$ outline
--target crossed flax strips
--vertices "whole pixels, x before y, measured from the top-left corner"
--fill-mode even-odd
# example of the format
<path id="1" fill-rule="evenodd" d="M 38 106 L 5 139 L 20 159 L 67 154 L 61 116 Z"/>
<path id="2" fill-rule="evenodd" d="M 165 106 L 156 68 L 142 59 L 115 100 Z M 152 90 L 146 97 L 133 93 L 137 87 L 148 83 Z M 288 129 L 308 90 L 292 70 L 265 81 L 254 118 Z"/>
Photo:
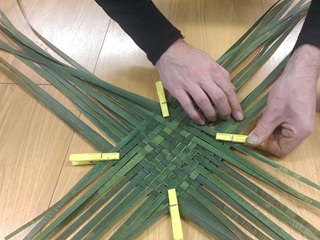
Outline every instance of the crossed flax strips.
<path id="1" fill-rule="evenodd" d="M 168 103 L 171 116 L 165 119 L 161 116 L 158 103 L 118 88 L 99 79 L 64 54 L 43 38 L 45 43 L 71 64 L 71 67 L 60 62 L 41 49 L 16 30 L 1 11 L 1 31 L 11 40 L 11 44 L 0 41 L 0 48 L 13 54 L 67 96 L 80 110 L 93 123 L 116 145 L 114 146 L 81 120 L 15 68 L 1 58 L 0 68 L 43 104 L 101 152 L 119 152 L 121 157 L 120 161 L 96 164 L 61 200 L 37 217 L 8 236 L 8 240 L 32 224 L 36 224 L 24 239 L 67 239 L 94 239 L 101 238 L 118 223 L 122 222 L 109 239 L 133 239 L 161 217 L 169 213 L 167 190 L 173 188 L 177 191 L 180 212 L 182 216 L 194 222 L 219 239 L 294 239 L 287 232 L 279 227 L 255 206 L 259 205 L 269 214 L 276 217 L 306 237 L 312 239 L 320 239 L 320 234 L 318 230 L 244 176 L 253 177 L 273 188 L 278 189 L 316 208 L 320 208 L 319 202 L 298 192 L 281 182 L 246 159 L 245 155 L 253 157 L 320 191 L 320 186 L 275 163 L 254 151 L 234 143 L 222 143 L 214 140 L 215 133 L 220 132 L 239 133 L 255 119 L 265 106 L 267 97 L 266 89 L 271 85 L 286 64 L 288 57 L 283 60 L 256 89 L 251 92 L 241 103 L 245 113 L 245 121 L 235 122 L 232 118 L 215 126 L 197 126 L 191 122 L 176 100 L 170 99 Z M 231 71 L 250 56 L 250 61 L 235 76 L 232 80 L 238 91 L 272 54 L 299 21 L 304 17 L 309 6 L 302 1 L 291 7 L 293 1 L 279 1 L 250 28 L 218 61 L 226 70 Z"/>

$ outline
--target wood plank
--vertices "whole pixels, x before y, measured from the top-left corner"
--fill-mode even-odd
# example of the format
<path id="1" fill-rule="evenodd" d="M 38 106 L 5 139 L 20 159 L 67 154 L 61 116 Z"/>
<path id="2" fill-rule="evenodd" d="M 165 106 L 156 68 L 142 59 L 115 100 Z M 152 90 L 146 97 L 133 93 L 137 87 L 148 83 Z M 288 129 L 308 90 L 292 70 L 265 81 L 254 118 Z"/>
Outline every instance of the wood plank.
<path id="1" fill-rule="evenodd" d="M 48 208 L 53 193 L 73 134 L 72 130 L 18 86 L 15 84 L 0 84 L 0 166 L 0 207 L 2 211 L 0 219 L 0 236 L 1 240 L 7 234 L 21 226 L 29 220 L 38 215 Z M 44 86 L 43 88 L 54 96 L 61 100 L 63 104 L 70 107 L 70 103 L 58 92 L 51 86 Z"/>
<path id="2" fill-rule="evenodd" d="M 26 12 L 26 16 L 32 26 L 45 38 L 65 53 L 82 65 L 86 67 L 89 71 L 93 71 L 103 43 L 110 20 L 93 0 L 84 0 L 78 1 L 74 0 L 68 1 L 55 0 L 45 1 L 37 0 L 29 1 L 21 0 L 23 10 Z"/>
<path id="3" fill-rule="evenodd" d="M 5 107 L 0 107 L 0 116 L 7 116 L 11 111 L 14 118 L 9 118 L 3 126 L 1 120 L 0 131 L 1 136 L 3 131 L 10 136 L 3 145 L 0 139 L 0 164 L 5 166 L 5 173 L 1 172 L 0 177 L 6 179 L 1 187 L 1 200 L 3 195 L 2 189 L 6 190 L 8 197 L 4 197 L 4 202 L 0 201 L 0 207 L 6 209 L 0 219 L 0 237 L 4 236 L 27 220 L 37 215 L 48 206 L 51 193 L 52 197 L 50 205 L 58 201 L 91 167 L 72 167 L 67 159 L 68 154 L 94 151 L 94 149 L 76 135 L 70 135 L 65 142 L 71 146 L 67 149 L 63 148 L 57 143 L 50 145 L 52 140 L 43 139 L 35 135 L 27 136 L 22 132 L 26 131 L 22 124 L 24 118 L 19 119 L 21 127 L 14 131 L 3 130 L 14 128 L 13 124 L 21 108 L 17 107 L 24 103 L 22 92 L 6 85 L 0 85 L 0 91 Z M 33 25 L 51 41 L 74 58 L 103 79 L 111 83 L 152 99 L 156 99 L 154 82 L 160 78 L 153 66 L 149 63 L 144 54 L 122 30 L 115 22 L 111 22 L 105 40 L 100 36 L 106 31 L 109 18 L 90 0 L 78 2 L 72 1 L 50 0 L 44 4 L 38 0 L 23 1 L 26 9 L 28 18 Z M 218 1 L 207 0 L 197 1 L 186 0 L 162 1 L 154 1 L 159 8 L 184 34 L 187 42 L 207 52 L 216 59 L 266 10 L 276 1 L 269 0 L 260 1 L 250 0 L 238 1 L 234 0 Z M 317 113 L 315 133 L 301 144 L 292 154 L 279 162 L 283 165 L 320 184 L 319 173 L 320 168 L 319 155 L 320 151 L 316 144 L 320 141 L 320 117 Z M 320 228 L 320 211 L 313 208 L 302 206 L 299 201 L 288 199 L 287 195 L 267 189 L 273 195 L 282 200 L 317 227 Z M 172 235 L 170 219 L 167 215 L 141 235 L 138 239 L 170 239 Z M 294 43 L 299 27 L 278 52 L 270 60 L 266 66 L 255 75 L 255 84 L 260 81 L 281 59 Z M 186 239 L 213 239 L 210 235 L 188 220 L 183 220 L 183 229 Z M 25 155 L 29 150 L 28 157 L 34 159 L 39 151 L 41 156 L 47 153 L 52 153 L 54 159 L 45 163 L 36 158 L 31 168 L 26 166 L 26 159 L 19 169 L 18 163 L 12 166 L 13 159 Z M 25 113 L 25 118 L 30 119 L 28 123 L 33 126 L 44 124 L 41 130 L 33 130 L 37 133 L 44 135 L 51 125 L 51 117 L 41 116 L 34 119 L 31 114 Z M 300 190 L 312 194 L 314 198 L 320 200 L 319 191 L 315 192 L 286 177 L 280 177 L 288 184 L 296 187 Z M 45 179 L 44 168 L 54 161 L 61 165 L 61 171 L 58 176 L 53 173 Z M 9 208 L 10 201 L 19 197 L 21 206 L 14 205 Z M 17 173 L 22 175 L 17 189 L 13 178 Z M 33 172 L 38 175 L 37 185 L 31 186 Z M 15 150 L 15 156 L 7 158 L 9 145 L 11 149 Z M 11 82 L 0 72 L 0 82 Z M 56 134 L 63 137 L 64 133 L 61 126 Z M 38 143 L 41 139 L 42 145 L 32 145 L 31 141 Z M 295 233 L 291 233 L 298 239 L 304 238 Z M 268 170 L 273 174 L 280 175 L 278 171 Z M 241 92 L 240 98 L 243 98 L 247 91 Z M 30 191 L 32 195 L 30 199 L 25 197 Z M 20 98 L 11 96 L 16 91 Z M 10 13 L 13 3 L 6 9 Z M 102 46 L 101 55 L 97 50 Z M 254 87 L 249 84 L 246 89 Z M 49 10 L 55 10 L 53 15 Z M 41 11 L 47 14 L 37 14 Z M 45 194 L 43 191 L 48 184 Z M 24 25 L 17 22 L 20 27 Z M 40 78 L 38 83 L 43 83 Z M 14 142 L 17 138 L 21 141 Z M 99 27 L 104 28 L 103 32 Z M 28 142 L 27 146 L 23 145 Z"/>
<path id="4" fill-rule="evenodd" d="M 103 43 L 110 20 L 99 7 L 96 3 L 90 0 L 74 1 L 67 1 L 53 0 L 44 2 L 36 0 L 32 1 L 26 1 L 20 0 L 22 8 L 28 20 L 35 29 L 45 38 L 89 70 L 93 71 Z M 47 48 L 43 41 L 34 34 L 16 2 L 14 1 L 8 1 L 0 0 L 4 2 L 1 6 L 1 10 L 5 12 L 7 16 L 19 30 L 30 38 L 38 45 L 45 49 L 51 54 L 61 60 L 54 52 Z M 19 60 L 9 57 L 8 61 L 19 68 L 21 64 Z M 5 77 L 0 77 L 0 83 L 12 83 L 12 80 Z M 31 78 L 37 78 L 37 75 L 30 70 L 26 73 Z M 37 79 L 36 83 L 43 84 L 47 84 L 45 80 Z"/>
<path id="5" fill-rule="evenodd" d="M 45 46 L 43 44 L 32 31 L 21 12 L 19 7 L 16 2 L 17 1 L 12 1 L 0 0 L 0 3 L 1 9 L 15 26 L 19 28 L 19 32 L 20 31 L 37 44 L 41 46 Z M 9 56 L 9 55 L 3 52 L 1 52 L 1 57 L 2 57 L 11 64 L 18 67 L 23 69 L 23 67 L 19 60 L 15 59 L 13 56 Z M 13 83 L 13 81 L 5 75 L 1 73 L 0 78 L 0 83 Z M 31 70 L 24 69 L 28 75 L 32 78 L 36 77 L 36 73 L 35 75 Z M 0 38 L 3 40 L 5 40 L 1 33 Z M 37 79 L 37 83 L 39 80 L 41 83 L 41 80 Z"/>
<path id="6" fill-rule="evenodd" d="M 2 117 L 0 135 L 2 140 L 0 146 L 1 180 L 1 190 L 0 203 L 1 209 L 5 209 L 0 219 L 0 239 L 48 208 L 58 180 L 63 162 L 67 155 L 68 148 L 73 135 L 73 131 L 27 94 L 4 74 L 0 73 L 1 102 L 0 113 Z M 86 68 L 93 71 L 107 30 L 110 19 L 105 16 L 101 19 L 102 11 L 93 1 L 49 1 L 45 4 L 37 1 L 21 1 L 27 16 L 33 24 L 39 23 L 36 27 L 38 31 L 64 51 L 80 62 Z M 0 1 L 1 8 L 17 28 L 43 48 L 43 44 L 32 31 L 29 26 L 15 1 Z M 22 63 L 1 51 L 1 56 L 39 84 L 46 84 L 48 83 L 32 71 L 26 68 Z M 73 108 L 52 86 L 47 86 L 46 89 L 60 99 L 65 106 Z M 52 14 L 52 10 L 57 12 L 60 14 Z M 83 47 L 89 43 L 91 47 Z M 52 55 L 56 56 L 53 52 L 49 51 Z"/>
<path id="7" fill-rule="evenodd" d="M 187 42 L 211 54 L 215 60 L 235 41 L 239 38 L 262 13 L 269 8 L 274 1 L 265 1 L 261 4 L 254 1 L 246 1 L 244 4 L 236 1 L 174 1 L 168 2 L 158 1 L 154 1 L 161 10 L 183 33 Z M 154 83 L 158 78 L 157 73 L 146 59 L 145 55 L 121 29 L 116 23 L 112 21 L 99 59 L 95 74 L 106 81 L 139 94 L 156 100 Z M 248 85 L 248 89 L 252 89 L 269 72 L 283 58 L 286 51 L 290 50 L 295 41 L 296 36 L 299 31 L 299 26 L 292 35 L 276 53 L 268 63 L 256 76 L 257 80 L 252 86 Z M 170 219 L 167 215 L 141 235 L 138 239 L 167 239 L 171 237 L 171 232 Z M 186 219 L 183 223 L 186 239 L 213 239 L 210 235 Z M 60 178 L 60 182 L 68 182 L 70 170 L 64 170 L 66 178 Z M 313 218 L 313 224 L 316 224 L 319 219 L 316 212 Z M 282 162 L 291 163 L 294 156 L 289 156 L 287 160 Z M 300 168 L 289 163 L 289 169 L 295 169 Z M 310 144 L 313 145 L 316 134 L 312 135 Z M 226 12 L 230 12 L 231 19 L 224 16 Z M 249 5 L 254 6 L 254 10 L 243 7 Z M 242 99 L 249 90 L 242 92 Z M 317 182 L 319 181 L 316 176 L 311 179 Z M 309 208 L 306 215 L 307 219 L 312 215 L 308 216 Z M 314 159 L 310 159 L 307 161 L 313 163 Z M 57 187 L 56 194 L 60 194 Z M 215 34 L 220 31 L 222 34 Z M 65 192 L 67 190 L 64 185 Z M 295 204 L 291 202 L 291 206 Z"/>

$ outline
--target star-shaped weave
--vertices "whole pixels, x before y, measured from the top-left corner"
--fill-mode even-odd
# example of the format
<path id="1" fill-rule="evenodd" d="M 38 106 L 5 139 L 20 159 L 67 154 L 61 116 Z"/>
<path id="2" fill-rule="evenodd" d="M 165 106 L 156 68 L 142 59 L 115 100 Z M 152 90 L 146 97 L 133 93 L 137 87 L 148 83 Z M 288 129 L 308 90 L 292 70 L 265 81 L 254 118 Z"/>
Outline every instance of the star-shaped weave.
<path id="1" fill-rule="evenodd" d="M 111 163 L 99 163 L 59 202 L 47 212 L 42 221 L 48 222 L 68 199 L 72 197 L 84 187 L 94 180 L 95 184 L 46 228 L 37 236 L 41 239 L 46 237 L 64 239 L 75 233 L 74 239 L 94 239 L 101 238 L 106 234 L 120 221 L 126 220 L 112 235 L 109 239 L 130 239 L 134 238 L 169 211 L 167 190 L 172 188 L 176 189 L 178 195 L 179 207 L 182 216 L 194 222 L 219 239 L 246 239 L 253 235 L 257 238 L 262 239 L 277 238 L 288 239 L 292 237 L 279 227 L 254 206 L 259 205 L 270 214 L 274 214 L 295 228 L 311 236 L 319 236 L 319 231 L 244 176 L 238 172 L 242 170 L 268 183 L 273 182 L 280 187 L 285 186 L 258 168 L 238 154 L 231 150 L 232 146 L 243 152 L 245 148 L 235 144 L 224 144 L 214 139 L 215 130 L 207 126 L 203 127 L 190 124 L 190 121 L 177 102 L 173 101 L 170 109 L 172 116 L 167 120 L 158 115 L 150 112 L 150 117 L 145 120 L 116 146 L 111 151 L 120 153 L 121 160 Z"/>
<path id="2" fill-rule="evenodd" d="M 215 140 L 216 131 L 236 133 L 244 129 L 261 111 L 266 103 L 267 96 L 264 92 L 284 67 L 286 59 L 249 95 L 241 102 L 245 113 L 245 120 L 237 123 L 231 118 L 214 126 L 197 126 L 191 122 L 177 101 L 172 99 L 168 102 L 171 116 L 165 119 L 160 115 L 157 103 L 117 88 L 97 78 L 46 41 L 49 46 L 67 60 L 73 67 L 69 66 L 58 61 L 34 44 L 14 28 L 7 18 L 1 13 L 1 31 L 14 43 L 12 46 L 0 41 L 0 48 L 13 54 L 62 92 L 99 128 L 102 134 L 97 133 L 33 82 L 33 81 L 2 59 L 0 68 L 99 150 L 103 152 L 120 152 L 120 160 L 106 163 L 99 163 L 90 171 L 58 202 L 32 221 L 7 237 L 11 237 L 33 223 L 37 223 L 26 237 L 40 239 L 52 238 L 57 239 L 96 239 L 108 236 L 112 239 L 133 239 L 157 220 L 169 212 L 168 189 L 176 188 L 181 215 L 197 224 L 214 236 L 219 239 L 249 239 L 253 237 L 261 239 L 293 239 L 290 235 L 269 219 L 268 215 L 273 215 L 292 228 L 311 239 L 320 239 L 320 234 L 318 230 L 248 179 L 248 176 L 271 187 L 285 192 L 315 207 L 320 208 L 319 202 L 301 194 L 287 186 L 246 159 L 246 155 L 276 167 L 281 171 L 319 190 L 319 186 L 284 168 L 242 145 L 231 143 L 223 143 Z M 279 19 L 289 6 L 288 1 L 280 1 L 218 61 L 230 71 L 258 47 L 262 46 L 252 61 L 237 74 L 233 80 L 237 91 L 274 51 L 295 24 L 289 25 Z M 294 11 L 289 12 L 287 18 L 295 23 L 305 15 L 309 5 L 297 5 Z M 114 142 L 115 147 L 103 138 L 104 133 Z M 269 30 L 268 24 L 280 30 L 273 32 Z M 114 227 L 120 223 L 120 227 Z"/>

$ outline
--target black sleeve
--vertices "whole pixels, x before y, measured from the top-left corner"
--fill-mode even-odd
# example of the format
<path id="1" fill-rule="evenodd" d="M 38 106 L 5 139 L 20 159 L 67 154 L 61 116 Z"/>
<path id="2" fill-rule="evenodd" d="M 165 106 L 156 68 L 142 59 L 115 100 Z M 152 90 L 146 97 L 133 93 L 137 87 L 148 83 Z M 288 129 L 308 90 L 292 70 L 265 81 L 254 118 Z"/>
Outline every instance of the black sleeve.
<path id="1" fill-rule="evenodd" d="M 303 26 L 299 35 L 293 51 L 299 47 L 304 44 L 310 44 L 320 48 L 320 0 L 312 0 L 308 13 Z"/>
<path id="2" fill-rule="evenodd" d="M 147 55 L 148 58 L 154 65 L 161 56 L 177 39 L 182 38 L 180 31 L 173 26 L 162 14 L 153 3 L 151 0 L 95 0 L 113 20 L 114 19 L 122 28 L 135 42 Z"/>

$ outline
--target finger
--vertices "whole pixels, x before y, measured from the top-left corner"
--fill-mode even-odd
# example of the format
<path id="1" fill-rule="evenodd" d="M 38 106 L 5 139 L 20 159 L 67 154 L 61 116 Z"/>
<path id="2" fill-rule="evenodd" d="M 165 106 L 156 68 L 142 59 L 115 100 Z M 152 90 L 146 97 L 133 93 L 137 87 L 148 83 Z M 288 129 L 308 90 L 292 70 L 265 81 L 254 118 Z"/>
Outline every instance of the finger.
<path id="1" fill-rule="evenodd" d="M 252 146 L 258 146 L 265 142 L 272 134 L 279 125 L 280 127 L 280 122 L 277 121 L 274 115 L 266 111 L 258 122 L 255 128 L 252 130 L 247 139 L 247 143 Z"/>
<path id="2" fill-rule="evenodd" d="M 224 91 L 226 95 L 228 100 L 231 107 L 232 114 L 235 119 L 239 121 L 243 120 L 244 117 L 242 109 L 237 97 L 236 93 L 233 88 L 233 85 L 230 83 L 231 86 L 221 87 L 223 91 Z"/>
<path id="3" fill-rule="evenodd" d="M 263 150 L 271 153 L 277 156 L 282 157 L 286 156 L 287 155 L 293 151 L 303 140 L 307 136 L 300 133 L 302 132 L 297 131 L 291 124 L 283 123 L 276 128 L 268 139 L 261 145 L 259 145 L 259 148 Z"/>
<path id="4" fill-rule="evenodd" d="M 221 65 L 216 64 L 212 64 L 210 73 L 211 75 L 211 80 L 213 81 L 203 81 L 201 84 L 202 89 L 204 89 L 207 94 L 217 108 L 218 108 L 220 116 L 223 119 L 228 119 L 231 113 L 231 107 L 225 93 L 217 83 L 224 82 L 229 82 L 230 84 L 230 78 L 229 73 L 220 66 Z M 234 88 L 230 89 L 234 92 Z"/>
<path id="5" fill-rule="evenodd" d="M 219 111 L 220 117 L 223 119 L 228 119 L 231 113 L 231 108 L 228 100 L 226 94 L 214 83 L 216 82 L 210 82 L 212 83 L 208 84 L 202 86 L 205 90 L 207 94 Z"/>
<path id="6" fill-rule="evenodd" d="M 230 105 L 232 114 L 236 120 L 240 121 L 243 120 L 243 112 L 240 104 L 237 97 L 234 85 L 230 82 L 230 75 L 226 70 L 222 69 L 221 72 L 222 72 L 222 76 L 221 77 L 217 77 L 216 81 L 215 81 L 218 87 L 222 88 L 221 89 L 225 94 L 227 98 Z"/>
<path id="7" fill-rule="evenodd" d="M 216 121 L 216 113 L 209 98 L 205 92 L 201 88 L 197 86 L 194 86 L 189 89 L 189 93 L 197 105 L 201 110 L 204 114 L 208 120 L 212 121 Z"/>
<path id="8" fill-rule="evenodd" d="M 204 118 L 196 108 L 191 99 L 189 95 L 184 91 L 178 91 L 180 92 L 176 93 L 174 97 L 177 99 L 184 110 L 192 120 L 201 125 L 203 125 L 205 124 L 205 120 Z"/>

